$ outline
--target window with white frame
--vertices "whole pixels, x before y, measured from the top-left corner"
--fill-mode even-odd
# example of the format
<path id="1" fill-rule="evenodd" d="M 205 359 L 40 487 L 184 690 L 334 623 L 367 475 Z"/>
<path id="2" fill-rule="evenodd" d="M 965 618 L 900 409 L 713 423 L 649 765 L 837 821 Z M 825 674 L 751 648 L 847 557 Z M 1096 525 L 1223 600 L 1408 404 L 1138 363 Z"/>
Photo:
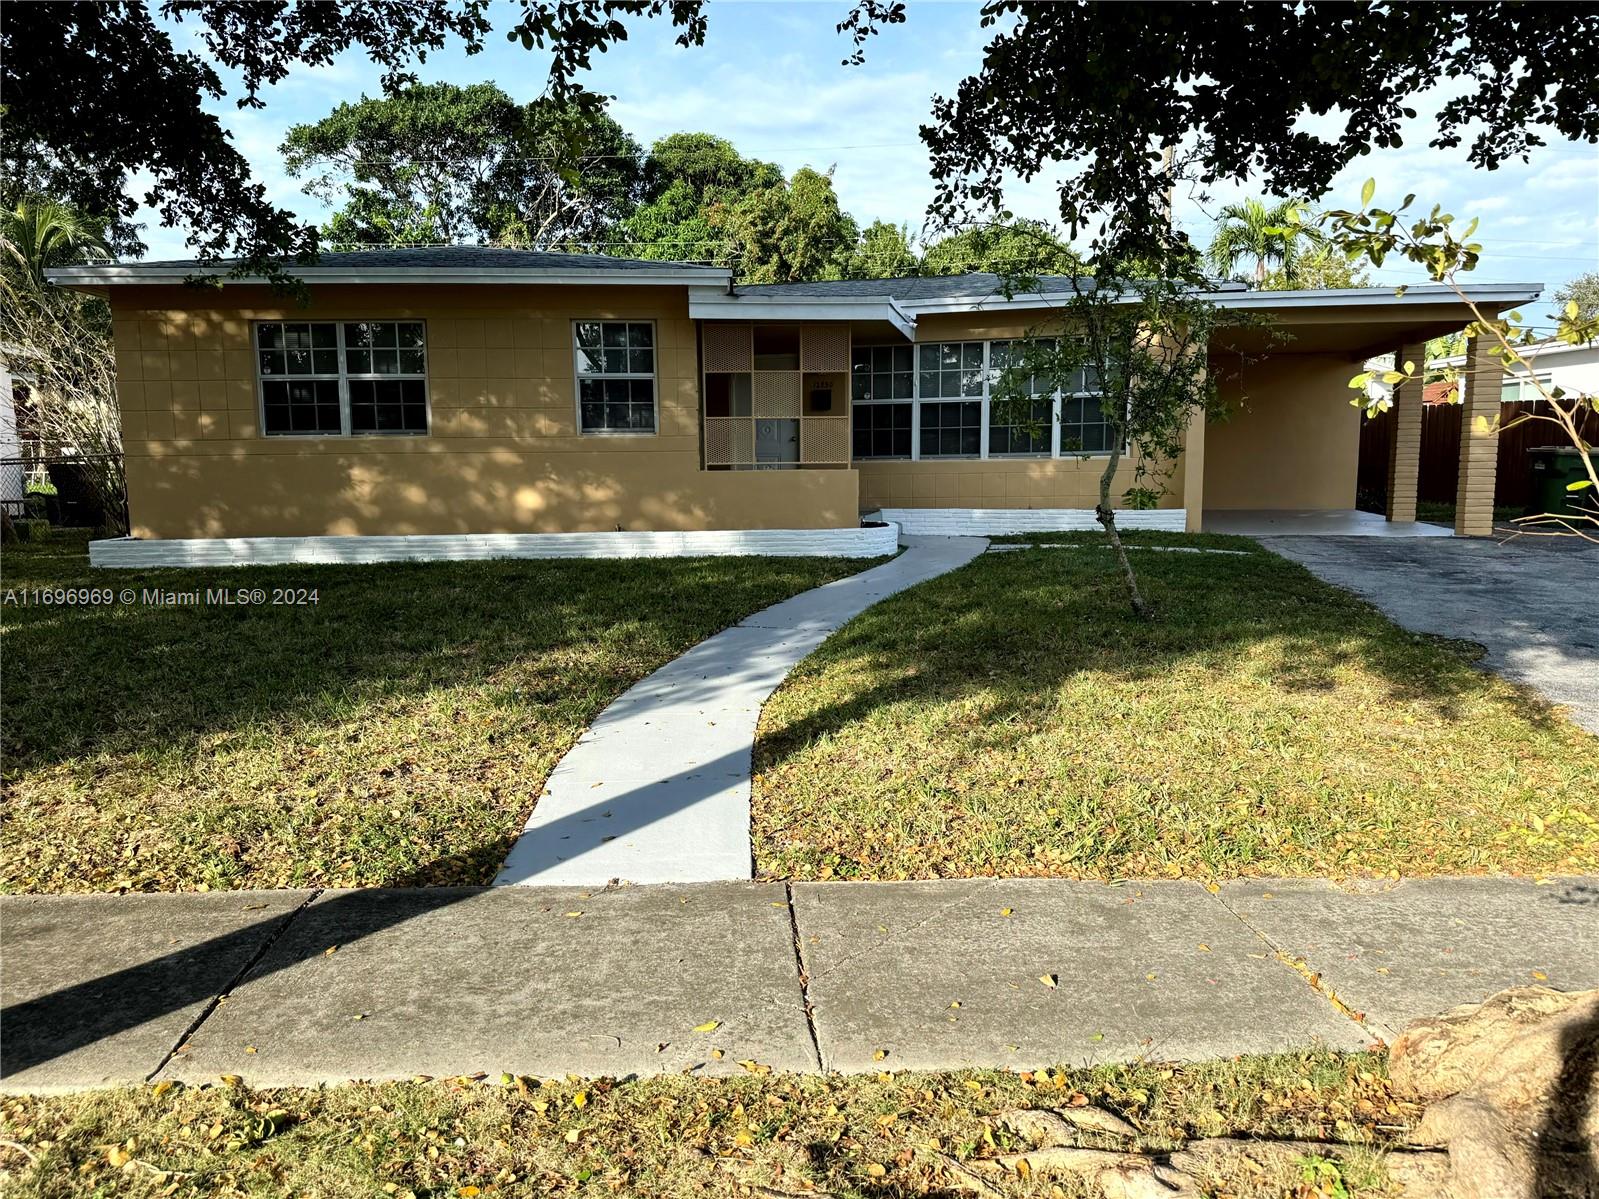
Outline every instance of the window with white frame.
<path id="1" fill-rule="evenodd" d="M 258 322 L 255 327 L 257 364 L 264 434 L 271 436 L 421 435 L 428 432 L 425 326 L 418 321 L 294 322 Z"/>
<path id="2" fill-rule="evenodd" d="M 985 342 L 924 343 L 918 347 L 918 457 L 979 457 L 982 452 L 983 409 L 986 393 Z"/>
<path id="3" fill-rule="evenodd" d="M 1552 386 L 1552 375 L 1544 372 L 1531 377 L 1524 375 L 1505 379 L 1501 385 L 1501 402 L 1538 402 L 1544 398 L 1535 384 L 1534 379 L 1547 390 Z"/>
<path id="4" fill-rule="evenodd" d="M 574 335 L 580 433 L 589 434 L 652 434 L 656 432 L 656 354 L 653 322 L 641 321 L 581 320 L 574 322 Z"/>
<path id="5" fill-rule="evenodd" d="M 914 385 L 913 347 L 909 345 L 857 346 L 853 348 L 851 376 L 852 413 L 852 452 L 854 458 L 912 458 Z"/>
<path id="6" fill-rule="evenodd" d="M 1107 453 L 1111 450 L 1113 433 L 1101 407 L 1103 392 L 1097 369 L 1090 367 L 1077 368 L 1061 395 L 1060 450 L 1061 454 L 1084 454 Z"/>
<path id="7" fill-rule="evenodd" d="M 1019 340 L 989 342 L 990 413 L 989 418 L 989 455 L 997 457 L 1049 457 L 1052 452 L 1052 426 L 1054 422 L 1055 400 L 1047 382 L 1030 375 L 1024 385 L 1026 404 L 1020 398 L 1003 402 L 995 401 L 993 394 L 1008 371 L 1024 364 L 1027 343 Z M 1044 348 L 1053 347 L 1052 341 L 1038 343 Z"/>
<path id="8" fill-rule="evenodd" d="M 1031 408 L 995 402 L 996 387 L 1007 370 L 1023 362 L 1025 340 L 1004 340 L 921 343 L 915 346 L 855 346 L 852 363 L 853 458 L 890 458 L 1055 457 L 1109 452 L 1113 432 L 1100 407 L 1102 388 L 1094 368 L 1078 368 L 1062 391 L 1051 392 L 1048 381 L 1034 376 L 1028 380 Z M 914 351 L 914 373 L 906 370 Z"/>

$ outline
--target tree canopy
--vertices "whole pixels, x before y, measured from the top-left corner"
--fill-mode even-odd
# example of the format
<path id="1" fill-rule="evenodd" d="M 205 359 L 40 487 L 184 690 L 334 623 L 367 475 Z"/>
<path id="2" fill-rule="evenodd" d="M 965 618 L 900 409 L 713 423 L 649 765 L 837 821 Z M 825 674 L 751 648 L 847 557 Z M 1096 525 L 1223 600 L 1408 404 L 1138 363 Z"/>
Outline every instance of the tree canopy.
<path id="1" fill-rule="evenodd" d="M 1579 316 L 1591 319 L 1599 317 L 1599 271 L 1591 271 L 1578 276 L 1557 289 L 1553 297 L 1557 308 L 1562 308 L 1571 301 L 1576 303 Z"/>
<path id="2" fill-rule="evenodd" d="M 1015 220 L 975 226 L 947 236 L 929 245 L 924 252 L 921 273 L 928 275 L 947 275 L 978 271 L 1018 277 L 1073 274 L 1081 267 L 1080 259 L 1050 228 L 1041 222 Z"/>
<path id="3" fill-rule="evenodd" d="M 603 240 L 635 204 L 642 189 L 642 149 L 604 110 L 580 110 L 542 99 L 520 106 L 493 82 L 465 86 L 437 83 L 398 88 L 383 96 L 341 104 L 320 121 L 292 126 L 281 148 L 290 174 L 307 177 L 306 192 L 337 207 L 324 232 L 332 244 L 478 241 L 571 245 Z"/>
<path id="4" fill-rule="evenodd" d="M 1489 169 L 1535 150 L 1550 130 L 1565 139 L 1599 141 L 1599 12 L 1589 6 L 1489 2 L 1469 5 L 1396 5 L 1383 0 L 1215 5 L 1025 3 L 1021 0 L 986 0 L 978 21 L 991 35 L 980 67 L 949 96 L 935 98 L 923 133 L 936 186 L 931 215 L 949 226 L 1002 215 L 1004 182 L 1074 163 L 1059 189 L 1061 220 L 1073 238 L 1087 229 L 1101 248 L 1163 254 L 1166 200 L 1175 178 L 1246 181 L 1270 194 L 1321 197 L 1337 171 L 1370 149 L 1397 146 L 1417 95 L 1446 84 L 1429 145 L 1465 151 L 1468 162 Z M 106 218 L 109 241 L 122 253 L 139 248 L 132 178 L 164 224 L 186 226 L 199 256 L 241 255 L 252 271 L 314 253 L 316 231 L 273 203 L 205 102 L 225 95 L 215 64 L 240 72 L 240 106 L 260 106 L 262 90 L 303 65 L 322 66 L 355 48 L 383 67 L 386 90 L 408 81 L 410 67 L 450 43 L 475 54 L 491 31 L 484 0 L 346 0 L 336 5 L 164 0 L 162 14 L 194 25 L 205 52 L 179 51 L 142 1 L 111 5 L 47 0 L 9 8 L 0 36 L 7 125 L 4 160 L 7 187 L 59 196 L 79 211 Z M 579 83 L 594 54 L 628 37 L 628 17 L 667 17 L 683 45 L 703 44 L 709 20 L 703 0 L 524 0 L 503 34 L 545 55 L 554 102 L 594 114 L 602 102 Z M 856 63 L 877 29 L 908 19 L 899 0 L 856 0 L 836 26 L 853 40 Z"/>

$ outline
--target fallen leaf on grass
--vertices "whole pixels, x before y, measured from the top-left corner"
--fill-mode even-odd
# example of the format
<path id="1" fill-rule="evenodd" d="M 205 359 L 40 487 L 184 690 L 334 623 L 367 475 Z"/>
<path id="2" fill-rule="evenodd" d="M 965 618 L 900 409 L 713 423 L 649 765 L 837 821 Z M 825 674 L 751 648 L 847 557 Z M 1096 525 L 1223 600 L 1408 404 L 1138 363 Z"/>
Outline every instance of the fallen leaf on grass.
<path id="1" fill-rule="evenodd" d="M 704 1033 L 713 1031 L 719 1027 L 721 1022 L 717 1020 L 709 1020 L 695 1027 L 691 1030 L 697 1033 Z"/>
<path id="2" fill-rule="evenodd" d="M 1046 974 L 1039 977 L 1039 981 L 1045 986 L 1052 989 L 1057 986 L 1058 978 L 1056 974 Z"/>

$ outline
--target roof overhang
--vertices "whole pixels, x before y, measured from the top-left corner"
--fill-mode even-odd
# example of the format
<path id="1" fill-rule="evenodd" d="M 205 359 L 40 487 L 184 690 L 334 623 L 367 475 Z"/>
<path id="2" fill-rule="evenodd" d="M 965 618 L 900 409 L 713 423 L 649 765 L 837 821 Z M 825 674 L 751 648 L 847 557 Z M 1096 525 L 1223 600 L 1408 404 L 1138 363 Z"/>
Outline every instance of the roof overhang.
<path id="1" fill-rule="evenodd" d="M 915 340 L 915 320 L 900 302 L 888 297 L 838 297 L 804 296 L 778 297 L 767 294 L 743 295 L 723 289 L 692 287 L 689 296 L 690 317 L 697 320 L 778 321 L 820 321 L 887 324 L 908 340 Z"/>
<path id="2" fill-rule="evenodd" d="M 391 285 L 402 284 L 491 285 L 592 285 L 701 286 L 728 283 L 732 273 L 724 268 L 683 269 L 680 265 L 663 265 L 661 269 L 562 268 L 558 269 L 412 266 L 402 267 L 290 267 L 287 272 L 308 284 Z M 56 267 L 45 270 L 46 277 L 61 286 L 76 287 L 183 284 L 196 279 L 211 279 L 223 285 L 266 284 L 272 281 L 262 276 L 234 276 L 225 267 L 198 267 L 132 263 Z"/>
<path id="3" fill-rule="evenodd" d="M 1008 297 L 998 292 L 939 297 L 935 299 L 898 301 L 904 311 L 913 316 L 931 314 L 1056 309 L 1072 303 L 1077 297 L 1076 293 L 1068 291 L 1018 293 Z M 1223 282 L 1201 294 L 1216 296 L 1221 303 L 1223 297 L 1243 290 L 1245 285 Z M 1129 291 L 1119 298 L 1122 302 L 1133 303 L 1139 298 L 1136 292 Z"/>
<path id="4" fill-rule="evenodd" d="M 1213 350 L 1279 354 L 1335 354 L 1357 362 L 1461 330 L 1475 319 L 1472 305 L 1485 314 L 1496 314 L 1536 299 L 1542 290 L 1540 284 L 1494 283 L 1463 286 L 1464 299 L 1446 284 L 1425 284 L 1402 289 L 1386 287 L 1316 291 L 1236 293 L 1217 297 L 1219 307 L 1258 314 L 1266 323 L 1215 330 L 1211 342 Z"/>
<path id="5" fill-rule="evenodd" d="M 1283 291 L 1243 291 L 1218 293 L 1214 302 L 1220 307 L 1242 310 L 1288 311 L 1329 310 L 1358 307 L 1412 308 L 1444 304 L 1466 307 L 1454 290 L 1446 284 L 1424 284 L 1403 288 L 1372 288 Z M 1543 284 L 1527 283 L 1465 284 L 1461 289 L 1469 300 L 1481 306 L 1499 310 L 1535 300 L 1541 293 Z"/>

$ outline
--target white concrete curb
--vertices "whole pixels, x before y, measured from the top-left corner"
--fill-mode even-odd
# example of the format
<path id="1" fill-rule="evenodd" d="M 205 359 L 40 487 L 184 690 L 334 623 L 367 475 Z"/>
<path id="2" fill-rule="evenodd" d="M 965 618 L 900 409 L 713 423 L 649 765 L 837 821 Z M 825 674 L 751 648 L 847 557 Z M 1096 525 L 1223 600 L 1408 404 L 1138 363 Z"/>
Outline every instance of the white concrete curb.
<path id="1" fill-rule="evenodd" d="M 331 536 L 140 540 L 127 537 L 90 542 L 90 565 L 103 568 L 139 568 L 311 564 L 359 564 L 404 561 L 462 561 L 507 558 L 650 558 L 716 556 L 829 556 L 859 558 L 888 556 L 897 552 L 900 531 L 892 524 L 871 527 L 804 530 L 750 530 L 386 536 Z"/>

